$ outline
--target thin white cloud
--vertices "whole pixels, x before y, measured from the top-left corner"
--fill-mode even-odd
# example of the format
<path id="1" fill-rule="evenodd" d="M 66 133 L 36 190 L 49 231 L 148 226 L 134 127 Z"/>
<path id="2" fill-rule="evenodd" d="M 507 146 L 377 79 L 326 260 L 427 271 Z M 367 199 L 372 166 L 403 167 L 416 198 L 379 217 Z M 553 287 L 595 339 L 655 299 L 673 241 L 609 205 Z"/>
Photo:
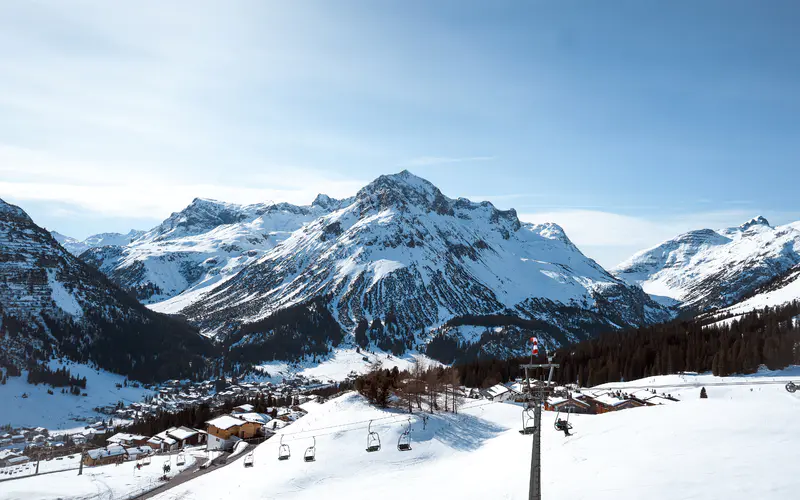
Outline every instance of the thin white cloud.
<path id="1" fill-rule="evenodd" d="M 492 156 L 453 157 L 423 156 L 408 160 L 399 164 L 399 166 L 410 167 L 432 166 L 436 165 L 457 163 L 480 162 L 491 161 L 496 158 Z"/>

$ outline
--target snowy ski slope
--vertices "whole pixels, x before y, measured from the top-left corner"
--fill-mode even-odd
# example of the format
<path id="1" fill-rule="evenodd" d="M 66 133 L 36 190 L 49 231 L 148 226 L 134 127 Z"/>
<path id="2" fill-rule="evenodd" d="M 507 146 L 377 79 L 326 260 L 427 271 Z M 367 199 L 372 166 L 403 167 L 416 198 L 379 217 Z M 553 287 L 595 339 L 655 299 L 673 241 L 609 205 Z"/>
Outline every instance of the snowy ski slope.
<path id="1" fill-rule="evenodd" d="M 114 464 L 94 467 L 84 467 L 82 476 L 77 475 L 77 471 L 73 470 L 0 482 L 0 500 L 78 500 L 101 499 L 131 499 L 133 494 L 149 491 L 162 483 L 158 480 L 163 473 L 162 466 L 168 461 L 171 465 L 171 471 L 168 475 L 172 477 L 195 464 L 196 457 L 186 453 L 185 465 L 176 466 L 176 455 L 152 456 L 150 464 L 137 471 L 134 460 L 118 465 Z"/>
<path id="2" fill-rule="evenodd" d="M 800 457 L 800 433 L 796 428 L 800 397 L 786 392 L 782 386 L 787 377 L 771 378 L 776 373 L 725 381 L 708 375 L 697 377 L 657 377 L 626 383 L 631 387 L 645 386 L 662 387 L 683 399 L 678 403 L 593 416 L 572 416 L 576 434 L 568 439 L 553 429 L 554 413 L 544 413 L 543 444 L 543 498 L 594 499 L 792 499 L 800 488 L 800 475 L 796 473 Z M 289 461 L 277 461 L 279 438 L 272 439 L 254 449 L 254 467 L 233 466 L 218 470 L 159 495 L 157 499 L 214 499 L 231 498 L 299 500 L 445 498 L 476 499 L 527 499 L 531 438 L 519 435 L 520 409 L 516 405 L 469 400 L 458 416 L 441 414 L 430 417 L 425 429 L 419 415 L 412 415 L 412 451 L 400 452 L 395 448 L 409 415 L 370 407 L 358 395 L 350 393 L 323 404 L 307 404 L 308 415 L 285 430 L 284 442 L 292 448 Z M 374 454 L 365 451 L 368 420 L 382 439 L 382 449 Z M 316 462 L 306 463 L 301 457 L 316 436 Z M 709 399 L 700 400 L 698 383 L 707 383 Z M 709 385 L 736 381 L 737 385 Z"/>

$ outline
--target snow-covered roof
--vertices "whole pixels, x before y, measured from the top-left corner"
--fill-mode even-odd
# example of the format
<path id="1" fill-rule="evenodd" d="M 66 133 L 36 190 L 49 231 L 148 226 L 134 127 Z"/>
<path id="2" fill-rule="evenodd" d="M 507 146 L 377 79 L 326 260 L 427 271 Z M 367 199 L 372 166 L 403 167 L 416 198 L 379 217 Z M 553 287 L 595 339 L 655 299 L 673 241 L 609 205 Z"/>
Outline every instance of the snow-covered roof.
<path id="1" fill-rule="evenodd" d="M 238 406 L 234 408 L 234 412 L 239 413 L 246 413 L 251 412 L 254 410 L 254 406 L 250 404 L 244 404 Z"/>
<path id="2" fill-rule="evenodd" d="M 224 415 L 206 422 L 209 425 L 216 427 L 220 429 L 228 429 L 236 426 L 240 426 L 246 423 L 245 421 L 235 417 L 228 415 Z"/>
<path id="3" fill-rule="evenodd" d="M 123 443 L 130 442 L 136 440 L 146 440 L 147 438 L 146 436 L 124 433 L 117 433 L 107 439 L 107 442 L 116 443 Z"/>
<path id="4" fill-rule="evenodd" d="M 125 450 L 122 446 L 116 445 L 111 445 L 104 448 L 100 448 L 88 451 L 87 453 L 91 458 L 96 460 L 101 458 L 108 457 L 123 455 L 125 454 Z"/>
<path id="5" fill-rule="evenodd" d="M 15 450 L 11 449 L 7 449 L 5 450 L 0 450 L 0 460 L 4 460 L 8 458 L 13 457 L 19 456 L 19 453 L 16 453 Z"/>
<path id="6" fill-rule="evenodd" d="M 497 384 L 493 386 L 486 389 L 484 392 L 492 397 L 496 397 L 510 391 L 508 388 L 501 384 Z"/>
<path id="7" fill-rule="evenodd" d="M 157 438 L 165 443 L 169 445 L 177 444 L 177 440 L 176 440 L 168 435 L 168 431 L 162 431 L 162 432 L 155 435 L 154 437 Z"/>
<path id="8" fill-rule="evenodd" d="M 152 452 L 154 450 L 148 446 L 141 446 L 137 447 L 134 447 L 126 448 L 126 453 L 129 455 L 135 455 L 148 454 Z"/>
<path id="9" fill-rule="evenodd" d="M 599 402 L 605 405 L 610 406 L 617 406 L 621 404 L 626 402 L 628 400 L 613 397 L 606 395 L 601 396 L 593 398 Z"/>
<path id="10" fill-rule="evenodd" d="M 196 435 L 198 431 L 182 426 L 178 428 L 173 428 L 166 430 L 167 434 L 172 437 L 179 440 L 184 440 Z"/>
<path id="11" fill-rule="evenodd" d="M 260 413 L 250 412 L 252 413 L 247 413 L 237 414 L 237 418 L 239 418 L 248 422 L 252 422 L 262 424 L 269 422 L 272 418 L 266 414 Z"/>

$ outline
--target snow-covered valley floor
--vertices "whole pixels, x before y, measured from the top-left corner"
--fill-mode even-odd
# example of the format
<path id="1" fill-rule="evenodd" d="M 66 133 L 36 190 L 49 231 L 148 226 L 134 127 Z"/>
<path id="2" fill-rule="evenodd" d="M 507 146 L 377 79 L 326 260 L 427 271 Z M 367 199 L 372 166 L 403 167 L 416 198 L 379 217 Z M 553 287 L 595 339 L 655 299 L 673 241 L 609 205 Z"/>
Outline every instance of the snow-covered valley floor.
<path id="1" fill-rule="evenodd" d="M 76 470 L 55 473 L 0 482 L 0 500 L 77 500 L 130 498 L 133 494 L 145 492 L 161 484 L 159 479 L 163 473 L 162 466 L 169 461 L 171 465 L 170 477 L 175 476 L 181 471 L 194 465 L 196 459 L 191 453 L 187 453 L 184 465 L 176 466 L 176 455 L 168 455 L 152 456 L 150 464 L 137 469 L 135 460 L 117 464 L 92 467 L 84 467 L 82 475 L 78 475 Z"/>
<path id="2" fill-rule="evenodd" d="M 750 385 L 746 381 L 763 382 L 764 377 L 736 377 L 740 385 L 707 387 L 709 399 L 700 400 L 698 387 L 683 382 L 679 376 L 649 378 L 628 383 L 633 387 L 641 385 L 668 386 L 683 401 L 665 406 L 647 407 L 591 416 L 572 416 L 576 434 L 568 439 L 553 429 L 554 414 L 545 411 L 543 433 L 543 498 L 595 499 L 793 499 L 800 490 L 800 433 L 797 426 L 800 409 L 800 396 L 787 393 L 781 383 Z M 440 414 L 430 417 L 425 428 L 419 414 L 412 415 L 412 451 L 401 452 L 395 447 L 409 415 L 370 407 L 358 395 L 350 393 L 323 404 L 308 403 L 309 414 L 285 431 L 284 442 L 290 446 L 292 455 L 288 461 L 278 461 L 279 438 L 272 439 L 255 448 L 253 468 L 236 465 L 215 471 L 159 495 L 159 500 L 244 498 L 297 500 L 445 498 L 476 499 L 526 499 L 532 438 L 519 434 L 521 409 L 511 404 L 468 401 L 458 415 Z M 380 452 L 366 453 L 367 423 L 371 418 L 383 444 Z M 316 437 L 316 462 L 303 462 L 303 453 L 312 443 Z M 702 376 L 710 383 L 715 377 Z"/>
<path id="3" fill-rule="evenodd" d="M 60 388 L 53 389 L 54 394 L 48 394 L 49 385 L 44 384 L 34 385 L 26 382 L 27 371 L 19 377 L 9 377 L 6 384 L 0 386 L 0 424 L 9 424 L 15 427 L 22 426 L 42 426 L 52 430 L 58 430 L 82 427 L 87 422 L 93 422 L 98 419 L 108 420 L 108 415 L 100 415 L 94 408 L 109 405 L 113 406 L 119 401 L 127 403 L 140 401 L 146 396 L 154 393 L 142 388 L 135 388 L 131 386 L 118 388 L 117 384 L 123 385 L 126 377 L 72 362 L 61 363 L 54 359 L 50 364 L 50 369 L 68 368 L 73 376 L 87 378 L 86 396 L 76 396 L 68 393 L 62 394 Z"/>

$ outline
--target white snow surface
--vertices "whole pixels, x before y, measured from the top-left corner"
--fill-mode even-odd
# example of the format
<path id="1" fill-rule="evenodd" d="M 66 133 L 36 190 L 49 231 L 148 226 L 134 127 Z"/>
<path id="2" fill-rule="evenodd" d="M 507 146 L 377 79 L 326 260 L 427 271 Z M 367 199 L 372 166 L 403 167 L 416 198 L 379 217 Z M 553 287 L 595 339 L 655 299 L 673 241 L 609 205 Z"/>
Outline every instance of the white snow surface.
<path id="1" fill-rule="evenodd" d="M 68 290 L 64 286 L 56 277 L 54 270 L 48 270 L 48 280 L 51 290 L 51 296 L 57 307 L 66 313 L 77 318 L 81 317 L 83 314 L 83 309 L 78 302 L 73 294 Z"/>
<path id="2" fill-rule="evenodd" d="M 192 454 L 185 454 L 185 465 L 177 466 L 176 455 L 172 455 L 155 455 L 151 457 L 151 463 L 139 469 L 135 468 L 136 461 L 127 461 L 119 465 L 115 464 L 92 467 L 84 467 L 82 475 L 78 476 L 76 470 L 54 473 L 39 477 L 30 477 L 0 482 L 0 500 L 79 500 L 128 498 L 135 493 L 143 493 L 161 484 L 159 479 L 163 474 L 162 466 L 169 461 L 172 471 L 167 475 L 172 477 L 193 465 L 196 459 Z"/>
<path id="3" fill-rule="evenodd" d="M 409 353 L 400 357 L 379 351 L 371 352 L 363 350 L 359 353 L 355 349 L 347 348 L 335 349 L 331 356 L 316 363 L 309 361 L 291 363 L 283 361 L 277 361 L 262 363 L 257 366 L 258 369 L 269 374 L 271 379 L 278 381 L 284 378 L 290 379 L 299 376 L 322 381 L 343 381 L 352 373 L 360 375 L 368 372 L 374 365 L 378 364 L 385 369 L 391 369 L 396 366 L 401 371 L 410 369 L 416 360 L 426 366 L 440 366 L 441 363 L 421 354 Z"/>
<path id="4" fill-rule="evenodd" d="M 765 376 L 737 377 L 738 385 L 713 386 L 716 377 L 705 375 L 688 382 L 676 376 L 650 378 L 626 383 L 630 387 L 671 386 L 671 392 L 682 397 L 679 403 L 619 411 L 600 415 L 571 415 L 576 434 L 568 439 L 553 429 L 554 412 L 543 413 L 543 497 L 599 500 L 680 499 L 775 500 L 793 498 L 800 487 L 800 475 L 796 474 L 800 436 L 796 429 L 796 416 L 800 410 L 800 397 L 787 393 L 781 383 L 763 384 Z M 235 464 L 188 482 L 155 497 L 160 500 L 177 499 L 190 500 L 236 498 L 297 500 L 380 499 L 443 498 L 527 500 L 532 437 L 519 435 L 521 407 L 511 404 L 469 400 L 458 415 L 444 414 L 430 415 L 425 429 L 419 414 L 411 415 L 412 451 L 400 452 L 395 447 L 410 415 L 368 406 L 359 396 L 351 393 L 322 404 L 311 403 L 303 406 L 310 413 L 281 432 L 293 455 L 286 461 L 277 461 L 279 439 L 273 438 L 255 448 L 252 469 Z M 383 444 L 380 452 L 366 453 L 366 424 L 371 418 Z M 316 462 L 303 462 L 302 452 L 312 444 L 312 437 L 316 437 Z M 708 399 L 699 399 L 698 380 L 707 383 Z"/>
<path id="5" fill-rule="evenodd" d="M 787 271 L 800 262 L 800 223 L 796 223 L 773 227 L 762 217 L 758 217 L 740 226 L 717 230 L 706 229 L 689 232 L 649 249 L 639 252 L 615 268 L 614 274 L 632 284 L 638 285 L 662 304 L 671 305 L 679 302 L 688 307 L 698 305 L 702 307 L 724 307 L 736 301 L 739 297 Z"/>
<path id="6" fill-rule="evenodd" d="M 63 430 L 70 429 L 74 432 L 79 432 L 84 426 L 99 420 L 108 421 L 108 415 L 97 414 L 93 408 L 108 405 L 114 406 L 119 400 L 127 403 L 140 401 L 152 392 L 142 388 L 127 387 L 117 388 L 116 383 L 123 384 L 125 377 L 77 363 L 68 361 L 63 364 L 56 360 L 49 362 L 50 369 L 68 368 L 73 376 L 87 378 L 86 396 L 76 396 L 68 393 L 63 395 L 57 387 L 52 395 L 47 393 L 48 386 L 44 384 L 35 385 L 26 383 L 27 372 L 23 372 L 21 377 L 8 377 L 6 385 L 0 385 L 0 422 L 17 427 L 24 426 L 41 426 L 51 430 Z M 28 398 L 23 398 L 22 394 L 27 394 Z"/>

